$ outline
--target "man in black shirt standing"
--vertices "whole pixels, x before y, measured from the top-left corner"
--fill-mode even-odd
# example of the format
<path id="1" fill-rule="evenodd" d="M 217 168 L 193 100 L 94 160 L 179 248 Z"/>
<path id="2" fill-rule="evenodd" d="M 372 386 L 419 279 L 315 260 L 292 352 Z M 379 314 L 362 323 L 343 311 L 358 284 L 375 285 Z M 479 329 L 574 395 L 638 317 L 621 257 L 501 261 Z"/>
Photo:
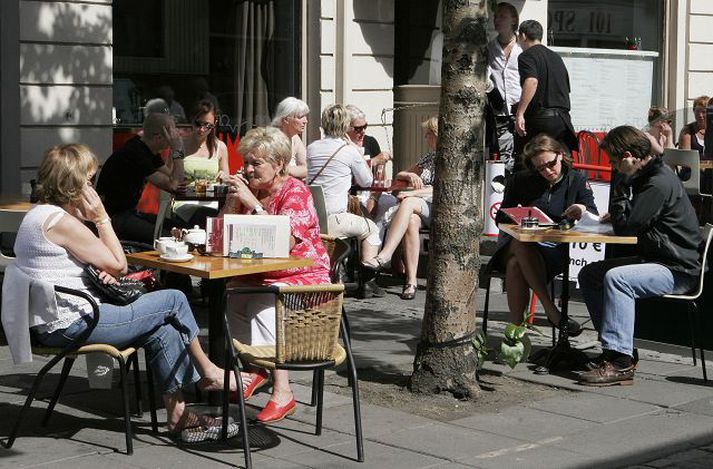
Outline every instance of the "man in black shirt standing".
<path id="1" fill-rule="evenodd" d="M 136 208 L 147 181 L 166 191 L 173 193 L 184 191 L 186 186 L 183 180 L 183 144 L 177 130 L 173 119 L 170 115 L 161 113 L 151 113 L 145 119 L 143 125 L 143 135 L 131 138 L 105 162 L 99 176 L 96 190 L 102 198 L 116 233 L 120 239 L 136 241 L 152 244 L 156 216 L 139 213 Z M 167 167 L 159 155 L 161 151 L 171 147 L 172 169 Z"/>
<path id="2" fill-rule="evenodd" d="M 516 153 L 520 154 L 526 143 L 540 133 L 544 133 L 562 142 L 571 150 L 576 150 L 578 145 L 569 113 L 570 107 L 570 88 L 568 72 L 562 59 L 559 55 L 541 44 L 543 29 L 540 23 L 534 20 L 526 20 L 520 24 L 518 32 L 518 41 L 524 52 L 518 56 L 518 65 L 522 90 L 520 101 L 517 108 L 515 129 L 517 134 L 515 149 Z"/>

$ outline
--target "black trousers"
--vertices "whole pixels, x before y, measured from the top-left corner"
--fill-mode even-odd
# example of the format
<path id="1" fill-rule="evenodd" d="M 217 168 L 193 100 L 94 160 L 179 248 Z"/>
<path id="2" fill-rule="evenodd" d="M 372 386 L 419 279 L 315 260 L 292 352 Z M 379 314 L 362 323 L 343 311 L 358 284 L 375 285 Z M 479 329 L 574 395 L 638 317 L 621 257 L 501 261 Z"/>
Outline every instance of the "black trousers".
<path id="1" fill-rule="evenodd" d="M 526 144 L 537 135 L 544 133 L 558 140 L 572 151 L 578 150 L 578 141 L 568 112 L 563 110 L 555 111 L 551 110 L 547 110 L 541 114 L 525 115 L 525 126 L 527 134 L 522 137 L 516 135 L 515 144 L 515 155 L 521 155 Z M 521 158 L 517 158 L 518 163 L 521 164 Z"/>

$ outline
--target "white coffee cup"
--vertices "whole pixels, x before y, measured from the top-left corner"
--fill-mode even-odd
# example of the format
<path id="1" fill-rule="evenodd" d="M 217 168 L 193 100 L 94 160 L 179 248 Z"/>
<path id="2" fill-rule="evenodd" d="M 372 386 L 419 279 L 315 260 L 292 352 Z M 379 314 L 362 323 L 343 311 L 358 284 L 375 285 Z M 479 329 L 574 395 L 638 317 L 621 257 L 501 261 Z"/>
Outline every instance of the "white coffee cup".
<path id="1" fill-rule="evenodd" d="M 164 256 L 171 258 L 178 258 L 185 257 L 188 253 L 188 245 L 182 242 L 174 242 L 174 243 L 166 245 L 166 251 Z"/>
<path id="2" fill-rule="evenodd" d="M 161 255 L 165 255 L 166 253 L 166 247 L 170 244 L 175 243 L 175 241 L 173 237 L 160 237 L 154 241 L 154 247 Z"/>

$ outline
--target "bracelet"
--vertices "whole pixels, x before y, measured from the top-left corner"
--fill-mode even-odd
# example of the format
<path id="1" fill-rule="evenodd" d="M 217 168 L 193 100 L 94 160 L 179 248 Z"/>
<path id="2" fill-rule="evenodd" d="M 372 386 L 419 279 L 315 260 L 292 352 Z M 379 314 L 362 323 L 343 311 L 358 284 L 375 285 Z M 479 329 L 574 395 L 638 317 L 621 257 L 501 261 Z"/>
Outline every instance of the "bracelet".
<path id="1" fill-rule="evenodd" d="M 98 227 L 98 226 L 107 224 L 111 222 L 111 218 L 107 217 L 93 223 Z"/>

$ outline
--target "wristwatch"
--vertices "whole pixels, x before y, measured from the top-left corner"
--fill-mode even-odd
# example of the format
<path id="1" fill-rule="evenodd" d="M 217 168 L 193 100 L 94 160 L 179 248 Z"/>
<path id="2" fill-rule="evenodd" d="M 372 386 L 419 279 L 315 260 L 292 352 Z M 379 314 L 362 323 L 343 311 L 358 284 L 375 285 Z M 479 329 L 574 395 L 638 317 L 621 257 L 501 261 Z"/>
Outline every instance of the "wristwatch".
<path id="1" fill-rule="evenodd" d="M 253 208 L 252 213 L 252 214 L 257 215 L 263 214 L 264 212 L 264 208 L 259 204 L 258 204 Z"/>
<path id="2" fill-rule="evenodd" d="M 185 157 L 185 152 L 182 150 L 178 149 L 174 149 L 171 153 L 171 158 L 174 160 L 180 159 L 184 159 Z"/>

